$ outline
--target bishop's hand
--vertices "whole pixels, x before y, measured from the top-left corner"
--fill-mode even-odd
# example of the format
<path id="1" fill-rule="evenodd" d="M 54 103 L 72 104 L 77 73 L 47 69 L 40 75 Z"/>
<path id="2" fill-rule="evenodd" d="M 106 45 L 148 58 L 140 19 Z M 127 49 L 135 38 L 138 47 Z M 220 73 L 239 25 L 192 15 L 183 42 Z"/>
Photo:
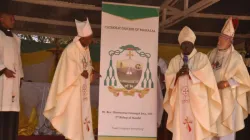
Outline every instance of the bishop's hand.
<path id="1" fill-rule="evenodd" d="M 15 72 L 12 71 L 6 68 L 4 71 L 5 76 L 8 78 L 15 78 Z"/>
<path id="2" fill-rule="evenodd" d="M 179 76 L 188 75 L 189 73 L 189 69 L 187 65 L 183 65 L 181 69 L 177 72 L 177 78 L 181 77 Z"/>
<path id="3" fill-rule="evenodd" d="M 92 81 L 93 81 L 100 78 L 101 77 L 100 73 L 96 72 L 98 71 L 92 70 Z"/>
<path id="4" fill-rule="evenodd" d="M 226 81 L 221 81 L 217 83 L 218 89 L 222 89 L 226 88 L 230 86 L 228 82 Z"/>
<path id="5" fill-rule="evenodd" d="M 187 65 L 183 65 L 181 69 L 177 72 L 175 82 L 174 84 L 176 84 L 177 81 L 180 76 L 188 75 L 189 73 L 189 69 Z"/>
<path id="6" fill-rule="evenodd" d="M 87 70 L 84 70 L 81 75 L 86 79 L 88 79 L 89 75 Z"/>

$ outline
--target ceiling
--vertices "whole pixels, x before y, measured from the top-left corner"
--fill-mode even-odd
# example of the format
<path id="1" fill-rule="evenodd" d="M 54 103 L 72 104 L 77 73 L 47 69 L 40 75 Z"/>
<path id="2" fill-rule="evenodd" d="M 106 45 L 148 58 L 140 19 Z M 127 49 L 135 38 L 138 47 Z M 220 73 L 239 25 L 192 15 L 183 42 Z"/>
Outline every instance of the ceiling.
<path id="1" fill-rule="evenodd" d="M 215 46 L 217 42 L 217 38 L 227 18 L 231 15 L 240 19 L 240 23 L 236 33 L 235 43 L 239 43 L 250 37 L 250 13 L 250 0 L 174 0 L 105 0 L 108 2 L 113 2 L 146 5 L 157 6 L 161 7 L 160 18 L 160 23 L 159 42 L 169 44 L 178 44 L 177 39 L 179 31 L 185 26 L 188 26 L 195 31 L 197 38 L 196 46 L 207 47 Z M 86 15 L 89 19 L 93 28 L 95 38 L 99 39 L 101 34 L 100 30 L 101 18 L 101 8 L 102 0 L 12 0 L 12 8 L 16 17 L 17 22 L 15 31 L 19 33 L 42 35 L 62 38 L 76 36 L 76 31 L 74 23 L 74 19 L 83 19 Z"/>

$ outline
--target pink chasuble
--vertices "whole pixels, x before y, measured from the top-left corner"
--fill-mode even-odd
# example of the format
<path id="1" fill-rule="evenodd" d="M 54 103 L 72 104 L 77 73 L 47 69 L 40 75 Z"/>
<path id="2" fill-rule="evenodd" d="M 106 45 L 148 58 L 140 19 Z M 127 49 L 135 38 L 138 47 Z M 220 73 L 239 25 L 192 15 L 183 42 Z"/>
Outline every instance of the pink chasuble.
<path id="1" fill-rule="evenodd" d="M 91 106 L 90 101 L 90 93 L 88 89 L 89 89 L 88 79 L 86 79 L 82 78 L 81 96 L 82 104 L 82 112 L 83 132 L 84 140 L 89 140 L 89 138 L 91 138 L 90 140 L 94 140 L 93 130 L 92 125 L 92 114 L 90 106 Z M 90 107 L 87 107 L 88 106 Z"/>
<path id="2" fill-rule="evenodd" d="M 178 102 L 175 102 L 178 104 L 176 108 L 180 110 L 175 112 L 179 112 L 179 122 L 180 134 L 179 136 L 181 137 L 180 140 L 195 140 L 195 133 L 194 129 L 195 118 L 192 111 L 190 102 L 189 91 L 189 87 L 192 81 L 191 82 L 188 75 L 183 76 L 179 77 L 178 82 L 178 96 L 177 98 Z"/>
<path id="3" fill-rule="evenodd" d="M 82 112 L 82 119 L 83 125 L 82 123 L 83 128 L 83 130 L 82 128 L 84 140 L 94 140 L 93 128 L 92 119 L 91 105 L 90 98 L 90 81 L 92 69 L 92 64 L 91 59 L 89 53 L 89 51 L 87 51 L 87 53 L 83 56 L 82 60 L 83 66 L 83 70 L 87 70 L 89 75 L 90 76 L 86 79 L 83 77 L 81 77 L 81 94 Z"/>

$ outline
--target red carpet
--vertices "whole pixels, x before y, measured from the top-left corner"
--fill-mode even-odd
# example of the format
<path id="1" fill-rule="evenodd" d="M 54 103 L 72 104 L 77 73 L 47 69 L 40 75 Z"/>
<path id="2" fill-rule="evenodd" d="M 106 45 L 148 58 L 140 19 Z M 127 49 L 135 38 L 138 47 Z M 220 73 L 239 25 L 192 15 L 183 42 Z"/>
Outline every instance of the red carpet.
<path id="1" fill-rule="evenodd" d="M 18 140 L 65 140 L 64 137 L 58 136 L 19 136 Z"/>

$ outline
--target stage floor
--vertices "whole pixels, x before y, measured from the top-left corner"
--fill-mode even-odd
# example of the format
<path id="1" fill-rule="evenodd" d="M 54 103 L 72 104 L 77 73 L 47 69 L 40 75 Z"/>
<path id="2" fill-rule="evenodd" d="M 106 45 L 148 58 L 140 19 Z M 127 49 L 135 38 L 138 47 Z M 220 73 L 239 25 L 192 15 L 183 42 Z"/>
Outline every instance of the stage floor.
<path id="1" fill-rule="evenodd" d="M 65 140 L 64 137 L 58 136 L 20 136 L 19 135 L 18 140 Z"/>
<path id="2" fill-rule="evenodd" d="M 18 140 L 67 140 L 64 137 L 60 136 L 19 136 Z M 172 134 L 170 132 L 163 128 L 159 128 L 161 129 L 158 129 L 158 135 L 157 140 L 171 140 L 172 138 Z M 97 136 L 96 139 L 97 140 Z"/>

